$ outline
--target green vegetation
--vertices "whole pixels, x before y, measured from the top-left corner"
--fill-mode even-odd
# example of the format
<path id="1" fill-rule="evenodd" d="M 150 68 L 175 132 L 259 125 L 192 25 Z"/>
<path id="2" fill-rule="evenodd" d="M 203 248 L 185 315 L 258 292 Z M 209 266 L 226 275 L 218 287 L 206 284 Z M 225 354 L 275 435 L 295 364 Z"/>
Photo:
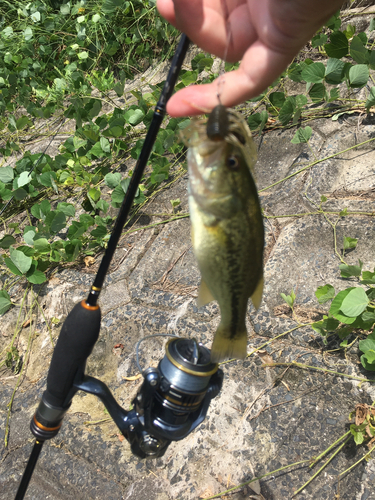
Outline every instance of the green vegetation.
<path id="1" fill-rule="evenodd" d="M 375 70 L 375 39 L 369 40 L 365 32 L 356 33 L 356 28 L 352 25 L 348 24 L 345 30 L 341 28 L 340 14 L 336 13 L 318 33 L 312 38 L 310 50 L 306 51 L 309 56 L 298 62 L 294 61 L 283 75 L 265 92 L 253 101 L 263 105 L 264 109 L 259 112 L 253 112 L 248 120 L 251 129 L 261 131 L 271 119 L 275 127 L 292 125 L 321 116 L 332 116 L 335 120 L 343 113 L 351 109 L 354 104 L 367 111 L 375 104 L 375 82 L 369 70 Z M 288 80 L 298 83 L 306 83 L 306 89 L 303 94 L 291 95 L 285 90 Z M 368 83 L 370 78 L 373 84 L 365 99 L 358 100 L 354 92 L 365 87 Z M 309 126 L 304 133 L 297 130 L 297 136 L 292 142 L 307 142 L 309 138 Z M 348 96 L 342 97 L 342 83 L 348 89 Z M 369 25 L 370 32 L 375 31 L 375 18 Z"/>
<path id="2" fill-rule="evenodd" d="M 158 16 L 154 1 L 94 0 L 61 3 L 38 0 L 34 2 L 5 2 L 0 23 L 0 126 L 2 133 L 0 150 L 3 160 L 0 170 L 0 209 L 4 230 L 0 243 L 0 265 L 7 275 L 0 293 L 0 312 L 4 312 L 12 305 L 8 292 L 14 281 L 25 279 L 32 284 L 42 284 L 52 269 L 96 252 L 107 245 L 113 218 L 110 206 L 118 208 L 124 198 L 132 172 L 129 167 L 124 174 L 124 162 L 137 159 L 163 83 L 154 85 L 141 77 L 138 85 L 128 94 L 125 87 L 152 62 L 153 66 L 172 55 L 178 33 Z M 356 33 L 352 25 L 340 32 L 341 21 L 337 13 L 312 40 L 311 57 L 325 59 L 325 63 L 306 58 L 301 62 L 293 62 L 283 75 L 245 110 L 251 129 L 260 133 L 267 127 L 286 127 L 328 112 L 337 116 L 355 105 L 368 109 L 375 103 L 375 87 L 371 88 L 365 101 L 359 103 L 354 96 L 341 100 L 338 85 L 344 82 L 349 90 L 364 87 L 369 80 L 369 69 L 375 69 L 375 51 L 364 33 Z M 139 210 L 159 187 L 171 177 L 175 164 L 179 163 L 184 148 L 178 141 L 178 131 L 186 126 L 189 119 L 173 119 L 160 131 L 149 162 L 150 168 L 139 188 L 134 211 Z M 190 71 L 182 71 L 178 88 L 197 82 L 211 81 L 219 75 L 212 72 L 213 58 L 200 52 L 193 60 Z M 70 137 L 60 144 L 58 154 L 52 157 L 48 151 L 30 152 L 30 143 L 55 136 L 62 126 L 70 127 Z M 306 92 L 288 96 L 287 81 L 306 82 Z M 293 143 L 310 141 L 311 127 L 297 129 Z M 227 72 L 237 65 L 225 64 Z M 203 69 L 205 77 L 199 80 Z M 172 202 L 172 212 L 177 205 Z"/>
<path id="3" fill-rule="evenodd" d="M 13 305 L 8 291 L 19 280 L 35 285 L 45 282 L 54 268 L 73 263 L 106 247 L 114 218 L 114 211 L 123 201 L 132 173 L 131 168 L 124 166 L 138 158 L 163 82 L 154 84 L 140 75 L 150 63 L 154 67 L 171 56 L 179 34 L 157 15 L 155 1 L 95 0 L 59 3 L 37 0 L 33 2 L 4 2 L 0 12 L 0 153 L 3 159 L 0 165 L 0 213 L 3 225 L 0 260 L 3 275 L 0 293 L 0 315 Z M 302 53 L 267 91 L 242 107 L 254 134 L 271 128 L 290 127 L 323 115 L 335 118 L 352 109 L 369 110 L 375 103 L 375 85 L 365 89 L 375 65 L 375 41 L 370 41 L 364 32 L 356 33 L 354 26 L 348 25 L 343 30 L 338 12 L 312 40 L 306 58 Z M 355 287 L 337 294 L 328 286 L 318 299 L 333 300 L 329 316 L 314 326 L 326 337 L 330 332 L 340 335 L 345 348 L 348 335 L 359 325 L 370 327 L 374 305 L 372 273 L 362 271 L 362 266 L 347 266 L 343 260 L 340 267 L 343 278 L 356 277 L 369 288 Z M 133 215 L 161 188 L 178 176 L 176 165 L 181 163 L 183 148 L 178 139 L 178 132 L 189 123 L 189 119 L 170 119 L 158 135 L 149 163 L 149 167 L 137 193 Z M 182 70 L 177 89 L 193 83 L 211 81 L 219 75 L 212 70 L 214 59 L 207 54 L 199 53 L 192 61 L 190 70 Z M 63 126 L 70 136 L 59 145 L 57 154 L 50 156 L 49 149 L 32 152 L 42 139 L 53 139 Z M 374 345 L 371 336 L 359 346 L 363 351 L 362 362 L 367 369 L 375 369 Z M 310 126 L 299 126 L 291 143 L 309 143 L 312 131 Z M 288 90 L 292 85 L 306 83 L 305 90 L 299 94 Z M 293 292 L 284 298 L 293 309 L 295 296 Z M 356 241 L 346 238 L 343 248 L 352 248 Z M 362 87 L 366 96 L 359 101 L 355 93 Z M 172 214 L 177 208 L 180 200 L 171 200 Z M 229 71 L 239 65 L 226 63 L 225 70 Z M 139 76 L 138 83 L 128 92 L 133 79 Z M 355 311 L 345 306 L 357 303 Z M 374 32 L 375 18 L 368 29 Z"/>

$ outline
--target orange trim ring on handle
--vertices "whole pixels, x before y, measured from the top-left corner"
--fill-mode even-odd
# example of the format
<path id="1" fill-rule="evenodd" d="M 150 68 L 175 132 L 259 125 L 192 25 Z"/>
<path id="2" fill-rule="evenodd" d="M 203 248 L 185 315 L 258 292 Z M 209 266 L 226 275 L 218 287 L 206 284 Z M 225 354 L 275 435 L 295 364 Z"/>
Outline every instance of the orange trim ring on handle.
<path id="1" fill-rule="evenodd" d="M 93 306 L 86 303 L 86 300 L 82 300 L 81 302 L 81 306 L 86 309 L 89 310 L 93 311 L 94 310 L 98 310 L 100 308 L 98 304 L 97 304 Z"/>
<path id="2" fill-rule="evenodd" d="M 53 431 L 57 430 L 61 427 L 62 423 L 62 421 L 59 426 L 53 427 L 46 427 L 39 423 L 36 419 L 35 414 L 33 419 L 34 421 L 34 422 L 37 426 L 38 427 L 42 430 L 47 431 Z"/>

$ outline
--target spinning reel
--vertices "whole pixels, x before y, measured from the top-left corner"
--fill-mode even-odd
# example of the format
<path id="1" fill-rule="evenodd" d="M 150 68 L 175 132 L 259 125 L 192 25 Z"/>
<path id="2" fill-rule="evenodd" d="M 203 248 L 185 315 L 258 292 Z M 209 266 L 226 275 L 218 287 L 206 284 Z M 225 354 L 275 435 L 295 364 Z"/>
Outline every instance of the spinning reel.
<path id="1" fill-rule="evenodd" d="M 176 337 L 167 342 L 165 355 L 159 363 L 158 368 L 148 368 L 143 373 L 144 381 L 132 403 L 133 410 L 126 411 L 118 405 L 108 388 L 103 382 L 80 372 L 69 395 L 69 399 L 79 390 L 99 397 L 121 432 L 130 443 L 132 452 L 140 458 L 155 458 L 163 456 L 170 443 L 184 438 L 204 420 L 211 400 L 218 394 L 222 386 L 223 372 L 218 366 L 210 361 L 210 351 L 195 340 Z M 58 433 L 64 416 L 70 405 L 63 408 L 56 408 L 49 403 L 48 389 L 43 396 L 35 415 L 31 422 L 31 431 L 38 440 L 50 439 Z"/>

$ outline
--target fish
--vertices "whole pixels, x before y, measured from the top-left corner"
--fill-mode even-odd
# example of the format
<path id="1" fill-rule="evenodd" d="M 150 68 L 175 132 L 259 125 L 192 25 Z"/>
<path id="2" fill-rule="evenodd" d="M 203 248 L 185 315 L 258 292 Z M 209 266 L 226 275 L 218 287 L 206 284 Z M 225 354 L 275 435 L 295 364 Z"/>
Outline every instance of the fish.
<path id="1" fill-rule="evenodd" d="M 262 212 L 253 173 L 253 168 L 256 161 L 256 147 L 245 119 L 240 113 L 221 104 L 215 107 L 207 119 L 192 119 L 190 123 L 182 132 L 182 140 L 187 147 L 189 209 L 191 221 L 192 245 L 201 275 L 201 282 L 198 293 L 197 304 L 199 308 L 215 299 L 218 303 L 221 317 L 220 323 L 215 334 L 211 350 L 211 361 L 217 363 L 229 358 L 244 359 L 247 353 L 246 313 L 249 297 L 257 310 L 260 306 L 263 290 L 263 265 L 264 231 Z"/>

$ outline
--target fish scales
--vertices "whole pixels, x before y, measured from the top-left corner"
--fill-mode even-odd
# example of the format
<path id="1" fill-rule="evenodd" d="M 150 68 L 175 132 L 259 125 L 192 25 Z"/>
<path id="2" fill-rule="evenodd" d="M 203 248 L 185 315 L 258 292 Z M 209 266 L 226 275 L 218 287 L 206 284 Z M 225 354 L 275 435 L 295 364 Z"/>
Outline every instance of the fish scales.
<path id="1" fill-rule="evenodd" d="M 210 130 L 217 130 L 221 133 L 207 137 L 207 122 L 203 120 L 195 120 L 183 131 L 183 139 L 188 147 L 189 195 L 189 204 L 192 227 L 193 248 L 202 277 L 198 298 L 198 307 L 214 299 L 218 301 L 221 314 L 221 321 L 216 333 L 211 352 L 211 358 L 215 363 L 230 357 L 243 359 L 246 355 L 247 335 L 245 322 L 248 299 L 251 297 L 255 306 L 259 307 L 263 285 L 263 262 L 264 230 L 260 204 L 255 183 L 250 172 L 256 160 L 255 148 L 250 132 L 242 116 L 233 110 L 227 109 L 225 128 L 210 121 Z M 223 108 L 215 115 L 223 118 Z"/>

